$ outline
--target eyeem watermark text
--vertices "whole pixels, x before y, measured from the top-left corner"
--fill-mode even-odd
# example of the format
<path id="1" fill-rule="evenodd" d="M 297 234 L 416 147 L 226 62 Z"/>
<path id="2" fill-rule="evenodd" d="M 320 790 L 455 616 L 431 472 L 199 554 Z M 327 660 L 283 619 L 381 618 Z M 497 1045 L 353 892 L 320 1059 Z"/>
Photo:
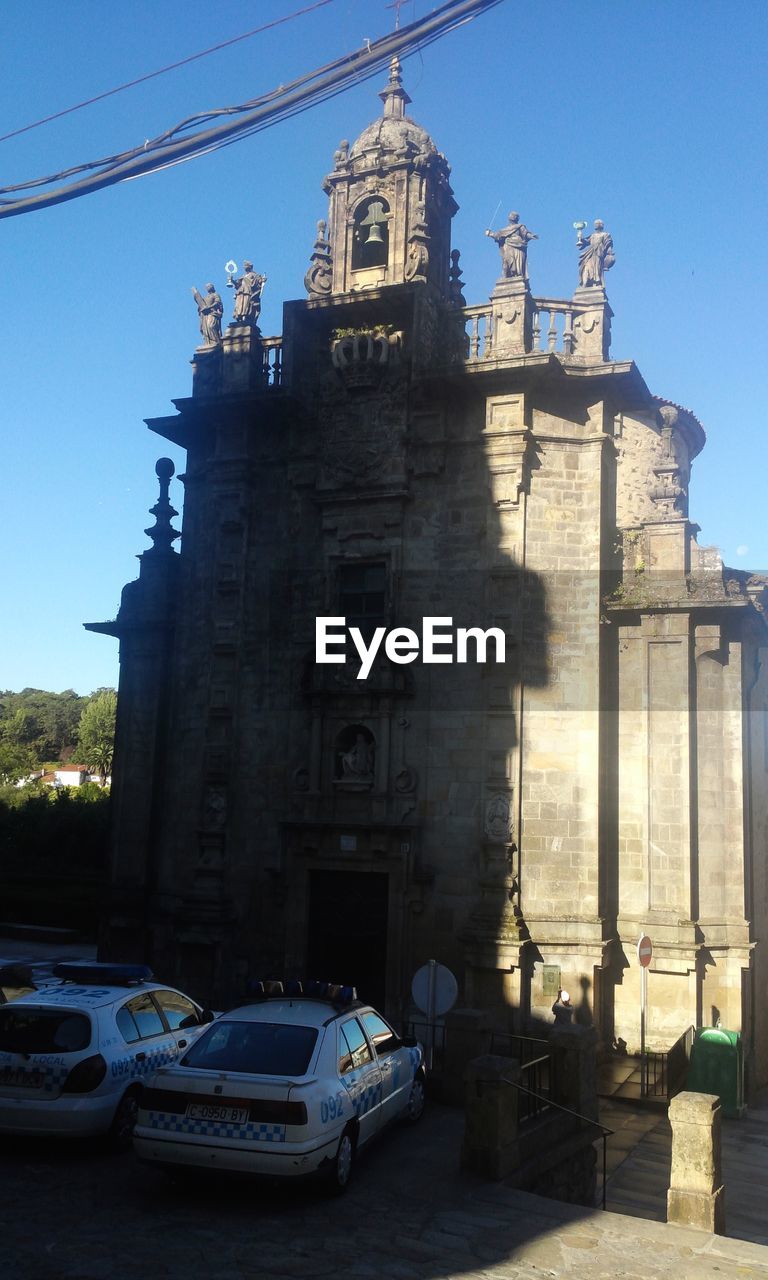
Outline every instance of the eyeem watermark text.
<path id="1" fill-rule="evenodd" d="M 453 629 L 453 617 L 423 617 L 421 635 L 408 627 L 395 627 L 388 631 L 383 627 L 376 627 L 368 643 L 358 627 L 346 627 L 346 617 L 316 617 L 315 658 L 317 663 L 345 664 L 347 655 L 346 646 L 348 634 L 361 661 L 357 679 L 367 679 L 383 641 L 384 653 L 391 662 L 403 665 L 418 660 L 430 664 L 468 663 L 471 659 L 480 664 L 490 660 L 503 665 L 506 657 L 506 637 L 503 630 L 493 627 L 484 630 L 477 627 Z M 489 645 L 494 655 L 492 659 L 487 657 Z M 468 657 L 471 644 L 474 658 Z"/>

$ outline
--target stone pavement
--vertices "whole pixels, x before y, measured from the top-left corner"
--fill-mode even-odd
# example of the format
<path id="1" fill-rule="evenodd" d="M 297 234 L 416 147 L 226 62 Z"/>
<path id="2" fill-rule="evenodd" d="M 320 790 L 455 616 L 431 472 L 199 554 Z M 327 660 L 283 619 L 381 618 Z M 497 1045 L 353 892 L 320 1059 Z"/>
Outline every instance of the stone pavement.
<path id="1" fill-rule="evenodd" d="M 417 1129 L 395 1128 L 361 1158 L 355 1181 L 345 1197 L 329 1200 L 309 1184 L 275 1188 L 251 1182 L 171 1183 L 157 1171 L 137 1165 L 131 1154 L 113 1156 L 93 1147 L 0 1141 L 0 1274 L 4 1280 L 187 1280 L 278 1280 L 284 1277 L 333 1277 L 338 1280 L 534 1280 L 562 1277 L 595 1280 L 708 1280 L 768 1276 L 768 1248 L 615 1214 L 563 1205 L 461 1175 L 457 1169 L 462 1113 L 434 1104 Z"/>
<path id="2" fill-rule="evenodd" d="M 666 1192 L 669 1184 L 671 1153 L 671 1129 L 665 1114 L 660 1118 L 652 1112 L 642 1112 L 616 1104 L 601 1104 L 601 1120 L 611 1128 L 623 1121 L 626 1127 L 609 1140 L 609 1154 L 614 1143 L 621 1143 L 620 1132 L 632 1136 L 637 1144 L 621 1165 L 616 1160 L 608 1165 L 608 1208 L 662 1222 L 666 1220 Z M 768 1246 L 768 1211 L 766 1207 L 766 1190 L 768 1186 L 768 1090 L 762 1090 L 741 1119 L 722 1119 L 722 1157 L 726 1207 L 726 1230 L 728 1235 Z M 622 1144 L 627 1147 L 629 1138 L 625 1137 Z M 642 1132 L 644 1117 L 647 1128 Z"/>

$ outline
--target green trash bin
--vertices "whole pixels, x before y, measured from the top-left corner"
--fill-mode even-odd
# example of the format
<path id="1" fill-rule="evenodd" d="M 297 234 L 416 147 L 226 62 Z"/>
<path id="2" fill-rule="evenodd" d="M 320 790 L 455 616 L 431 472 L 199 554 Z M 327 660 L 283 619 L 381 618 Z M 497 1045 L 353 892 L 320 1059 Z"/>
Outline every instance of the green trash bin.
<path id="1" fill-rule="evenodd" d="M 741 1033 L 717 1028 L 698 1028 L 695 1034 L 688 1071 L 686 1087 L 689 1091 L 718 1095 L 725 1116 L 739 1118 L 745 1110 L 744 1091 L 744 1065 Z"/>

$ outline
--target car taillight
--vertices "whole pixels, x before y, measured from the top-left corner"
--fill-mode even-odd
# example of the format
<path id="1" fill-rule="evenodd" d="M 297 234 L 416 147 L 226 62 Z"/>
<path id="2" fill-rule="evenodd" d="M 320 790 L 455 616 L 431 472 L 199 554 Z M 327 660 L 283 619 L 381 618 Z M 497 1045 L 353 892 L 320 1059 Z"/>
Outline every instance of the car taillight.
<path id="1" fill-rule="evenodd" d="M 106 1074 L 107 1065 L 101 1054 L 95 1054 L 79 1062 L 69 1073 L 62 1087 L 62 1093 L 87 1093 L 96 1089 L 102 1082 Z"/>

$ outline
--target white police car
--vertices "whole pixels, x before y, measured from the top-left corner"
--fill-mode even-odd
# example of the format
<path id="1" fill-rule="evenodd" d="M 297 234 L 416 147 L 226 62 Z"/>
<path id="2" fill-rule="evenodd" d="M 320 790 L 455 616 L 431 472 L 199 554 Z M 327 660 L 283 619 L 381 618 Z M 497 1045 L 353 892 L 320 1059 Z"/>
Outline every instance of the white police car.
<path id="1" fill-rule="evenodd" d="M 109 1133 L 117 1146 L 127 1145 L 137 1112 L 137 1101 L 144 1078 L 185 1051 L 213 1016 L 177 990 L 151 981 L 151 971 L 144 966 L 75 962 L 57 965 L 52 972 L 61 982 L 22 996 L 0 1008 L 0 1133 L 26 1135 L 81 1136 Z"/>
<path id="2" fill-rule="evenodd" d="M 335 1189 L 342 1190 L 349 1181 L 356 1152 L 389 1122 L 403 1116 L 415 1122 L 422 1115 L 425 1099 L 424 1054 L 415 1040 L 406 1044 L 374 1009 L 356 1001 L 354 989 L 294 981 L 259 985 L 265 988 L 258 1001 L 222 1016 L 198 1038 L 179 1061 L 156 1072 L 143 1089 L 133 1146 L 140 1159 L 171 1167 L 191 1167 L 282 1176 L 324 1172 Z"/>

